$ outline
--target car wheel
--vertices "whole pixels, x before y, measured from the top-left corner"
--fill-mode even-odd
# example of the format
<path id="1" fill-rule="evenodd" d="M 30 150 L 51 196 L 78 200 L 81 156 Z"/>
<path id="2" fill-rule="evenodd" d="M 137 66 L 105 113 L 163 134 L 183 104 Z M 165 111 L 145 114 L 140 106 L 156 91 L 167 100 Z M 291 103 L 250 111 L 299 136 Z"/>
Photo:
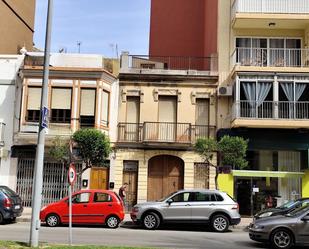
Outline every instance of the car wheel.
<path id="1" fill-rule="evenodd" d="M 158 215 L 156 213 L 150 212 L 151 213 L 147 213 L 143 218 L 143 226 L 147 229 L 152 230 L 158 228 L 160 224 L 160 219 Z"/>
<path id="2" fill-rule="evenodd" d="M 224 215 L 218 214 L 220 215 L 216 215 L 212 218 L 211 223 L 212 229 L 217 232 L 224 232 L 228 230 L 229 226 L 229 222 L 228 218 Z"/>
<path id="3" fill-rule="evenodd" d="M 115 216 L 111 216 L 107 218 L 106 222 L 106 226 L 109 228 L 110 228 L 114 229 L 118 227 L 120 223 L 118 218 Z"/>
<path id="4" fill-rule="evenodd" d="M 54 214 L 49 214 L 46 218 L 46 224 L 50 227 L 55 227 L 59 225 L 60 223 L 60 219 L 58 215 Z"/>
<path id="5" fill-rule="evenodd" d="M 4 223 L 4 219 L 2 214 L 0 212 L 0 224 L 3 224 Z"/>
<path id="6" fill-rule="evenodd" d="M 276 229 L 272 234 L 271 239 L 271 243 L 273 248 L 282 249 L 286 249 L 290 248 L 293 244 L 293 238 L 292 233 L 285 229 Z"/>

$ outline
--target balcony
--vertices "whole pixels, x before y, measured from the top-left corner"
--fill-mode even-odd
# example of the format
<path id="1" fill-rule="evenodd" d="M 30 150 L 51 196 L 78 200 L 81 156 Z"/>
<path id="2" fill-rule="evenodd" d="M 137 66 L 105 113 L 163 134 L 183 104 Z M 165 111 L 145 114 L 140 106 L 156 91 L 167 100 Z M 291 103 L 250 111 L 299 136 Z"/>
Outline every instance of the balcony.
<path id="1" fill-rule="evenodd" d="M 268 127 L 275 128 L 308 128 L 309 122 L 309 101 L 301 101 L 297 102 L 287 101 L 265 101 L 261 103 L 257 101 L 239 101 L 234 104 L 233 109 L 233 116 L 232 127 L 245 127 L 264 128 Z"/>
<path id="2" fill-rule="evenodd" d="M 130 55 L 127 53 L 123 53 L 121 56 L 121 72 L 125 73 L 129 70 L 137 70 L 141 73 L 141 70 L 146 73 L 148 72 L 155 73 L 167 73 L 167 72 L 180 74 L 183 73 L 187 75 L 191 71 L 197 71 L 201 74 L 218 73 L 217 59 L 217 55 L 213 55 L 210 57 L 171 56 L 161 56 L 139 55 Z"/>
<path id="3" fill-rule="evenodd" d="M 282 48 L 278 49 L 272 48 L 236 48 L 232 55 L 232 65 L 246 66 L 263 67 L 284 67 L 309 68 L 309 49 L 287 49 Z"/>
<path id="4" fill-rule="evenodd" d="M 309 0 L 234 0 L 234 1 L 231 7 L 231 14 L 232 24 L 234 28 L 248 28 L 249 26 L 259 28 L 266 28 L 265 24 L 269 24 L 268 21 L 273 22 L 275 21 L 275 28 L 283 28 L 285 24 L 289 24 L 284 27 L 287 28 L 300 28 L 305 22 L 309 18 L 306 16 L 309 12 Z M 247 21 L 254 19 L 258 22 L 251 23 L 251 24 Z M 267 22 L 263 22 L 265 19 Z"/>
<path id="5" fill-rule="evenodd" d="M 207 137 L 215 137 L 216 128 L 214 126 L 198 125 L 192 125 L 189 123 L 181 123 L 159 122 L 146 122 L 142 123 L 118 123 L 118 143 L 138 143 L 146 145 L 158 145 L 167 144 L 180 145 L 187 146 L 185 147 L 191 146 L 195 143 L 198 138 Z"/>

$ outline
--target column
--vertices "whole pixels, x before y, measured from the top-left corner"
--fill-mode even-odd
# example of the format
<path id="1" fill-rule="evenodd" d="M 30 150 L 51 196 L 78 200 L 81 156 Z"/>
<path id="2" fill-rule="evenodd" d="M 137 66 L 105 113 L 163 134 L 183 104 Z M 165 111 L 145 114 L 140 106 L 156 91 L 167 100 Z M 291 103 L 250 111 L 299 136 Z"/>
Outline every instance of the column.
<path id="1" fill-rule="evenodd" d="M 279 85 L 278 81 L 277 76 L 274 76 L 273 89 L 273 117 L 274 119 L 278 119 L 279 117 L 279 112 L 278 114 L 279 110 L 278 106 L 279 104 Z"/>

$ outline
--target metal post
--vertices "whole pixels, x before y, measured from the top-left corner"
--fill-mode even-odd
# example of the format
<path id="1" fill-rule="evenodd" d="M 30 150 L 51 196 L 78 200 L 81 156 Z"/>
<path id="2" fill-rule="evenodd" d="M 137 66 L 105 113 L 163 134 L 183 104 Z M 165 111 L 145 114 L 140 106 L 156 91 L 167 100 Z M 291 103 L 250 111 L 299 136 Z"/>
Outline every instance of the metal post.
<path id="1" fill-rule="evenodd" d="M 68 190 L 69 194 L 68 192 L 69 196 L 69 244 L 71 247 L 72 243 L 72 186 L 73 185 L 69 184 L 69 192 Z"/>
<path id="2" fill-rule="evenodd" d="M 46 29 L 45 45 L 44 58 L 44 68 L 42 89 L 41 102 L 41 110 L 39 126 L 39 131 L 37 143 L 37 147 L 35 165 L 35 170 L 33 187 L 32 204 L 31 230 L 30 233 L 30 247 L 38 247 L 39 238 L 40 218 L 39 216 L 40 214 L 42 195 L 43 171 L 44 152 L 45 134 L 45 129 L 43 123 L 43 107 L 47 108 L 48 87 L 49 69 L 50 43 L 51 38 L 52 16 L 52 12 L 53 0 L 48 0 L 47 20 Z"/>

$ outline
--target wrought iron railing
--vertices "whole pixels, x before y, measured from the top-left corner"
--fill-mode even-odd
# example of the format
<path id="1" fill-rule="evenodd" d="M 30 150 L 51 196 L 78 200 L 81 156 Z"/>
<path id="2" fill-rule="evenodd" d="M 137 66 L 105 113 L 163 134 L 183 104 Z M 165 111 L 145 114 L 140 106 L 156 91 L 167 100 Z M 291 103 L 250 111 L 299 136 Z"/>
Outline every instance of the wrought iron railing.
<path id="1" fill-rule="evenodd" d="M 172 70 L 193 70 L 208 71 L 217 72 L 217 56 L 210 57 L 206 57 L 174 56 L 161 56 L 139 55 L 129 55 L 129 68 L 142 69 L 149 69 Z"/>
<path id="2" fill-rule="evenodd" d="M 282 101 L 265 101 L 261 103 L 257 101 L 239 101 L 234 104 L 233 113 L 234 111 L 234 118 L 241 118 L 264 119 L 309 119 L 309 102 L 299 101 L 300 102 Z"/>
<path id="3" fill-rule="evenodd" d="M 147 143 L 170 143 L 189 144 L 193 144 L 198 138 L 207 137 L 215 137 L 216 129 L 214 126 L 202 125 L 192 125 L 189 123 L 158 122 L 157 122 L 146 122 L 142 123 L 118 123 L 118 142 L 123 142 L 136 143 L 140 142 Z"/>
<path id="4" fill-rule="evenodd" d="M 242 66 L 248 66 L 271 67 L 309 67 L 309 49 L 295 49 L 273 48 L 246 48 L 240 47 L 235 49 L 234 53 L 232 55 L 234 65 L 236 63 Z"/>

